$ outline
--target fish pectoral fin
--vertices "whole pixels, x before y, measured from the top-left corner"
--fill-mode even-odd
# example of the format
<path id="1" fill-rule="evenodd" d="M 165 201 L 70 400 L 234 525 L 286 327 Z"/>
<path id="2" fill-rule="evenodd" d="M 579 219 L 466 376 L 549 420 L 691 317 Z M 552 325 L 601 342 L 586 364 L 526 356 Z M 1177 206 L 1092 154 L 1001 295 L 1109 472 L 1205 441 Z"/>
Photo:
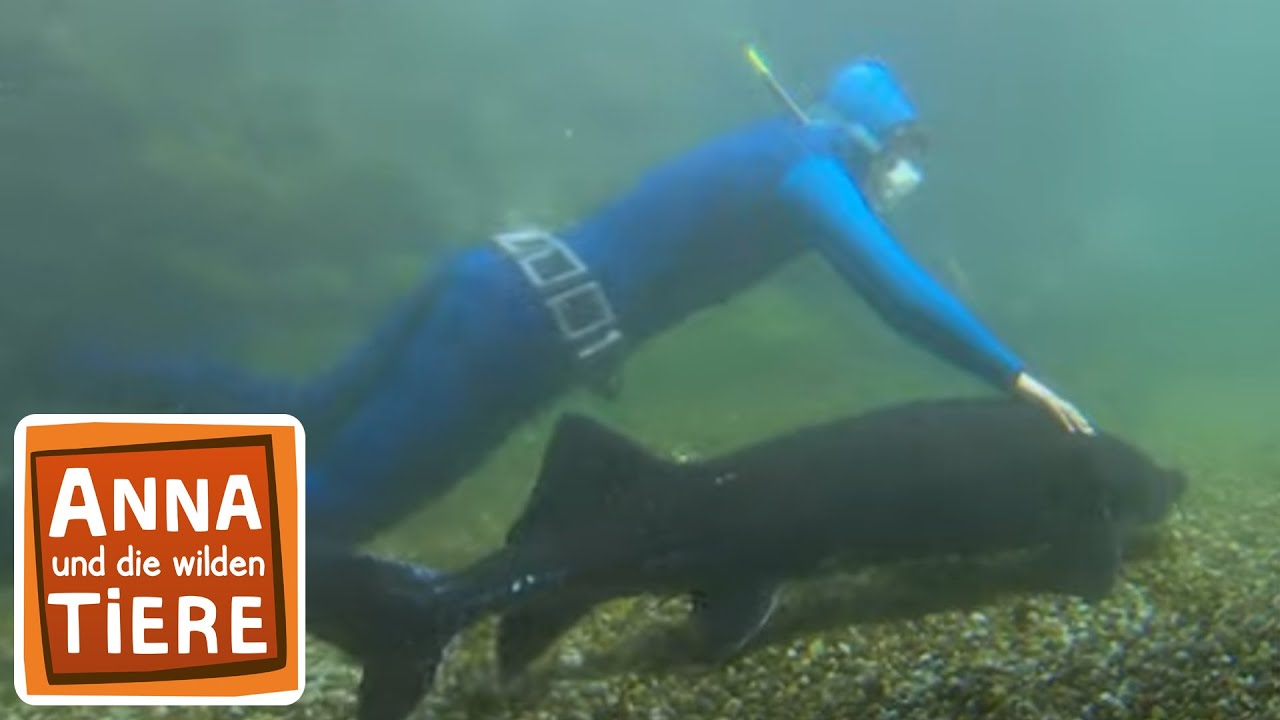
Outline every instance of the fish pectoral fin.
<path id="1" fill-rule="evenodd" d="M 1117 528 L 1109 521 L 1088 524 L 1054 544 L 1043 558 L 1041 571 L 1055 590 L 1075 595 L 1090 603 L 1098 602 L 1109 594 L 1114 586 L 1121 569 L 1121 543 Z"/>
<path id="2" fill-rule="evenodd" d="M 365 664 L 358 690 L 357 720 L 397 720 L 410 716 L 435 680 L 440 658 L 428 656 L 406 655 L 402 656 L 380 656 Z"/>
<path id="3" fill-rule="evenodd" d="M 778 584 L 774 582 L 745 584 L 729 584 L 693 591 L 692 621 L 699 635 L 707 661 L 721 662 L 740 652 L 764 628 L 776 607 Z"/>
<path id="4" fill-rule="evenodd" d="M 504 684 L 521 672 L 592 608 L 594 602 L 584 599 L 553 598 L 535 601 L 504 613 L 499 620 L 496 651 L 499 677 Z"/>

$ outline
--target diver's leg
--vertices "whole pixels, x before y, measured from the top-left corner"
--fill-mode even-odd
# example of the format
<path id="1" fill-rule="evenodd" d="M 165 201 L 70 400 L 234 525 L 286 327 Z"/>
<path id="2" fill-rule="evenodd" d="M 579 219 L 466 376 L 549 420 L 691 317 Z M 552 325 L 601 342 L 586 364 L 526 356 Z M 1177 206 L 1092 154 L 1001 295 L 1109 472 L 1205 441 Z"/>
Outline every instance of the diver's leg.
<path id="1" fill-rule="evenodd" d="M 405 342 L 393 365 L 379 375 L 355 410 L 323 446 L 309 452 L 308 505 L 334 531 L 355 542 L 448 491 L 514 429 L 575 382 L 575 375 L 550 317 L 527 286 L 518 269 L 496 252 L 484 247 L 461 255 L 448 269 L 429 313 Z"/>
<path id="2" fill-rule="evenodd" d="M 267 376 L 202 358 L 151 356 L 121 356 L 96 348 L 70 347 L 53 360 L 53 380 L 77 403 L 133 411 L 224 413 L 288 413 L 301 420 L 311 441 L 319 440 L 357 405 L 381 372 L 394 362 L 419 325 L 427 318 L 439 281 L 439 273 L 433 265 L 362 344 L 351 351 L 329 371 L 313 379 L 302 381 Z"/>

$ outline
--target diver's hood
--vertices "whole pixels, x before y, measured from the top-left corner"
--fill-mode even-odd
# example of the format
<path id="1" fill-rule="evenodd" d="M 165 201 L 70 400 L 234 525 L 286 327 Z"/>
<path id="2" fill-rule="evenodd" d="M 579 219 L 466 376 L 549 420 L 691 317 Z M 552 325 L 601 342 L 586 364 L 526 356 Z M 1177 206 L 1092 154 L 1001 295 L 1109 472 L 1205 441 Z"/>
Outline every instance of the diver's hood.
<path id="1" fill-rule="evenodd" d="M 863 127 L 879 145 L 889 145 L 899 135 L 914 131 L 919 122 L 916 110 L 885 64 L 875 59 L 860 59 L 845 65 L 832 79 L 822 103 L 830 113 L 840 117 L 844 122 Z"/>
<path id="2" fill-rule="evenodd" d="M 833 78 L 824 97 L 814 110 L 814 115 L 821 121 L 845 127 L 845 137 L 854 141 L 853 145 L 844 145 L 842 153 L 846 163 L 860 180 L 872 203 L 878 210 L 887 210 L 915 191 L 924 178 L 916 160 L 924 152 L 925 138 L 919 127 L 916 110 L 884 63 L 872 59 L 860 59 L 845 65 Z"/>

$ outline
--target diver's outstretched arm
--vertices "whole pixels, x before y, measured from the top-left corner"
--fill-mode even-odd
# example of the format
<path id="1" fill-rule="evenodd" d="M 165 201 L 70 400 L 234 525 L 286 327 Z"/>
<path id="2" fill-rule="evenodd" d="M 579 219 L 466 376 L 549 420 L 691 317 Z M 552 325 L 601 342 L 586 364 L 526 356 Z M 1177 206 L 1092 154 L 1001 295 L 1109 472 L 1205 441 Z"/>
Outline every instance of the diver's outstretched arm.
<path id="1" fill-rule="evenodd" d="M 786 176 L 783 190 L 806 216 L 814 218 L 818 225 L 814 237 L 817 248 L 846 280 L 857 289 L 886 321 L 900 332 L 991 385 L 1041 405 L 1072 432 L 1093 433 L 1093 429 L 1080 411 L 1031 375 L 1022 360 L 1007 348 L 963 305 L 905 253 L 834 158 L 816 155 L 800 164 Z"/>

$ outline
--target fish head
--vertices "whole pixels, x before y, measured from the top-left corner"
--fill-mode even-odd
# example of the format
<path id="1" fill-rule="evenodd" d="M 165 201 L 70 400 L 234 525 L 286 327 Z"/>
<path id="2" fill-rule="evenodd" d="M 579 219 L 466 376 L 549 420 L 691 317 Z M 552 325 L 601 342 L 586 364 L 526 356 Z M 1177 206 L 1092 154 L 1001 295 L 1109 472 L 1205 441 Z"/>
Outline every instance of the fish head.
<path id="1" fill-rule="evenodd" d="M 1126 524 L 1140 526 L 1157 524 L 1167 517 L 1186 493 L 1189 483 L 1188 476 L 1182 470 L 1161 465 L 1136 446 L 1109 436 L 1099 438 L 1101 446 L 1098 458 L 1106 482 L 1111 511 L 1115 518 Z"/>

